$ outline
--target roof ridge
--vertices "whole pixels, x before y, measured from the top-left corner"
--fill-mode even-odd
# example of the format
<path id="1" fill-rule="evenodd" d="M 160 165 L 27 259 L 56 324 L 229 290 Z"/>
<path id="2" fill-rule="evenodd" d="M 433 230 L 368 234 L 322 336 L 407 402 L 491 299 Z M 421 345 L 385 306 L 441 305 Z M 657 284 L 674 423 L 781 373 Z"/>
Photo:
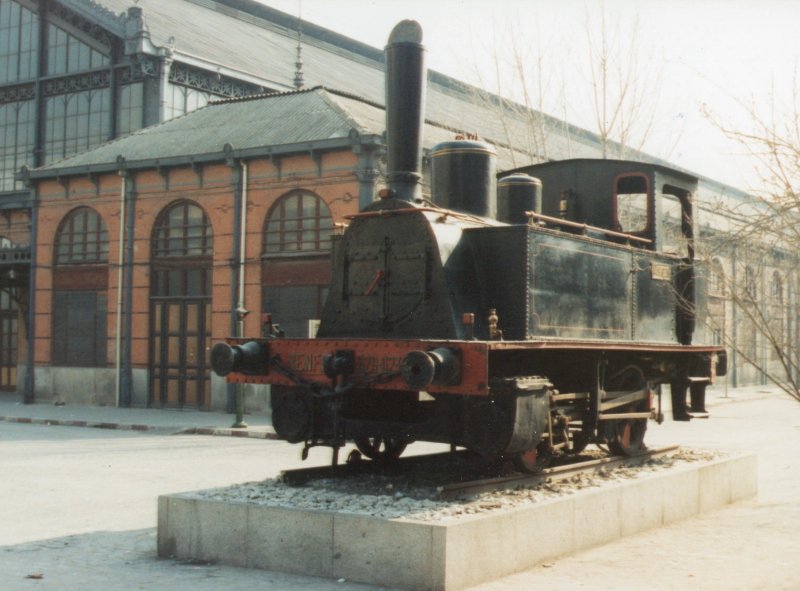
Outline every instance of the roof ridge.
<path id="1" fill-rule="evenodd" d="M 287 90 L 269 91 L 236 97 L 221 98 L 209 101 L 206 106 L 213 106 L 217 105 L 251 101 L 290 95 L 305 94 L 325 88 L 321 85 L 312 86 L 314 87 Z"/>
<path id="2" fill-rule="evenodd" d="M 385 110 L 385 105 L 357 94 L 346 91 L 323 86 L 319 87 L 329 93 L 355 100 L 374 107 Z"/>
<path id="3" fill-rule="evenodd" d="M 271 91 L 238 97 L 223 98 L 216 100 L 209 101 L 206 106 L 213 106 L 217 105 L 251 101 L 310 93 L 322 90 L 328 93 L 352 99 L 377 108 L 385 109 L 384 105 L 356 94 L 323 85 L 316 85 L 311 87 L 305 88 L 282 91 Z"/>
<path id="4" fill-rule="evenodd" d="M 337 95 L 356 100 L 368 105 L 380 108 L 375 104 L 360 97 L 353 95 L 322 87 L 321 89 L 320 98 L 340 115 L 350 126 L 351 130 L 355 130 L 361 135 L 366 129 L 344 106 L 333 100 L 330 95 Z"/>

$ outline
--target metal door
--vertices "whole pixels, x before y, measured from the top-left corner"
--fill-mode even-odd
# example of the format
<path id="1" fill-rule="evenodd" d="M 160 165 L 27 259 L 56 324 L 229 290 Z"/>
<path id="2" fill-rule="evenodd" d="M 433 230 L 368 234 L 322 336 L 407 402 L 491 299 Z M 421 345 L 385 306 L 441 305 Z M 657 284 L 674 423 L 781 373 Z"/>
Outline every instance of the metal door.
<path id="1" fill-rule="evenodd" d="M 16 300 L 8 290 L 1 290 L 0 295 L 0 391 L 16 391 L 18 344 L 18 311 Z"/>
<path id="2" fill-rule="evenodd" d="M 167 407 L 184 407 L 209 408 L 210 372 L 207 357 L 210 335 L 210 301 L 206 298 L 172 298 L 167 300 L 153 299 L 151 305 L 151 317 L 153 321 L 151 359 L 152 376 L 151 391 L 151 405 Z"/>

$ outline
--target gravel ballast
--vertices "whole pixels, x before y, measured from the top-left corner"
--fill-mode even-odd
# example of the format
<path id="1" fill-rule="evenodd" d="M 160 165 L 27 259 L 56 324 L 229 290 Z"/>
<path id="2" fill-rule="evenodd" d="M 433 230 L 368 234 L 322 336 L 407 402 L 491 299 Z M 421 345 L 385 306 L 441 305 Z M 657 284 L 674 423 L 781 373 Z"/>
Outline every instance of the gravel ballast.
<path id="1" fill-rule="evenodd" d="M 602 467 L 593 473 L 583 473 L 566 480 L 544 483 L 532 488 L 487 492 L 462 500 L 440 500 L 436 487 L 407 484 L 404 480 L 385 476 L 361 476 L 345 479 L 323 479 L 310 482 L 302 486 L 290 486 L 277 478 L 190 493 L 191 497 L 209 500 L 289 508 L 300 510 L 337 512 L 391 519 L 442 522 L 468 515 L 474 515 L 532 504 L 575 493 L 581 490 L 609 486 L 628 480 L 647 477 L 662 471 L 678 468 L 694 462 L 706 462 L 722 458 L 724 454 L 714 451 L 681 448 L 670 455 L 652 459 L 638 466 Z"/>

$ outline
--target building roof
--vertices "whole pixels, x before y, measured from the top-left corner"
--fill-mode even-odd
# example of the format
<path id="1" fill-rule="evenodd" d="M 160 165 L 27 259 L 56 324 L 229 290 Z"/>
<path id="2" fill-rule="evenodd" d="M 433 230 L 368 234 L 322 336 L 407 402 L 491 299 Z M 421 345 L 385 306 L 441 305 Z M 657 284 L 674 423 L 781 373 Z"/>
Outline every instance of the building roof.
<path id="1" fill-rule="evenodd" d="M 353 136 L 380 135 L 383 129 L 378 122 L 384 113 L 379 107 L 319 87 L 312 89 L 213 103 L 175 119 L 143 129 L 63 160 L 38 168 L 30 174 L 32 178 L 95 172 L 115 169 L 119 158 L 124 158 L 128 166 L 140 167 L 222 159 L 226 151 L 234 150 L 239 155 L 249 152 L 265 155 L 272 150 L 297 151 L 317 147 L 352 142 Z M 372 111 L 380 112 L 380 116 L 369 116 Z M 357 108 L 348 108 L 355 103 Z"/>
<path id="2" fill-rule="evenodd" d="M 138 0 L 136 6 L 141 10 L 148 43 L 140 44 L 139 49 L 171 57 L 176 61 L 242 78 L 274 90 L 293 91 L 298 30 L 302 29 L 303 72 L 306 85 L 343 89 L 365 99 L 360 101 L 334 91 L 292 94 L 257 101 L 199 110 L 198 115 L 160 125 L 143 140 L 140 133 L 39 170 L 67 167 L 97 165 L 124 152 L 129 161 L 219 154 L 220 146 L 228 143 L 240 150 L 258 142 L 259 147 L 281 145 L 327 138 L 343 138 L 348 116 L 359 134 L 383 134 L 384 74 L 383 51 L 250 0 Z M 502 99 L 440 73 L 429 70 L 426 109 L 426 147 L 452 137 L 453 131 L 474 133 L 497 146 L 499 170 L 510 169 L 546 159 L 586 158 L 601 157 L 600 141 L 597 134 Z M 131 0 L 57 0 L 123 38 L 130 39 L 143 24 L 130 12 Z M 700 179 L 715 192 L 744 193 L 701 176 Z M 323 102 L 323 95 L 343 107 L 338 113 L 330 110 L 313 111 Z M 676 168 L 673 164 L 643 153 L 633 153 L 632 158 Z M 325 120 L 324 129 L 307 125 L 309 112 Z M 295 115 L 280 109 L 289 104 L 301 110 Z M 148 143 L 150 158 L 138 146 L 140 140 Z"/>
<path id="3" fill-rule="evenodd" d="M 253 157 L 348 146 L 358 143 L 382 144 L 385 127 L 385 109 L 381 105 L 347 93 L 323 87 L 215 102 L 172 120 L 143 129 L 63 160 L 46 165 L 30 172 L 31 179 L 118 170 L 120 157 L 128 168 L 179 165 L 191 162 L 218 161 L 232 154 L 238 157 Z M 428 121 L 423 133 L 423 148 L 429 148 L 440 142 L 453 139 L 455 133 L 464 131 Z M 498 160 L 508 168 L 510 149 L 501 147 Z M 524 158 L 524 154 L 514 153 L 516 159 Z"/>
<path id="4" fill-rule="evenodd" d="M 294 17 L 250 0 L 138 0 L 136 5 L 142 12 L 146 31 L 154 48 L 170 53 L 176 61 L 203 62 L 212 70 L 225 69 L 235 73 L 257 76 L 271 90 L 293 90 L 299 21 Z M 383 77 L 382 70 L 382 51 L 310 23 L 302 22 L 303 70 L 308 87 L 323 84 L 351 90 L 374 100 L 382 100 Z M 131 0 L 58 0 L 86 18 L 99 23 L 121 37 L 130 37 L 138 26 L 137 18 L 127 12 L 133 5 Z"/>
<path id="5" fill-rule="evenodd" d="M 141 9 L 152 52 L 159 54 L 170 54 L 173 59 L 234 76 L 239 75 L 273 90 L 293 91 L 298 30 L 302 26 L 302 54 L 304 79 L 308 87 L 321 85 L 341 89 L 384 105 L 384 51 L 351 39 L 250 0 L 138 0 L 137 7 Z M 510 156 L 508 167 L 519 166 L 542 158 L 589 157 L 599 155 L 599 142 L 596 135 L 543 114 L 538 114 L 540 124 L 560 130 L 558 134 L 549 134 L 547 150 L 537 145 L 530 130 L 530 112 L 441 73 L 429 70 L 426 109 L 427 118 L 442 126 L 470 132 L 501 147 L 507 145 L 529 154 L 520 160 Z M 131 7 L 130 0 L 58 0 L 84 16 L 102 24 L 117 34 L 130 37 L 139 23 L 125 12 Z"/>

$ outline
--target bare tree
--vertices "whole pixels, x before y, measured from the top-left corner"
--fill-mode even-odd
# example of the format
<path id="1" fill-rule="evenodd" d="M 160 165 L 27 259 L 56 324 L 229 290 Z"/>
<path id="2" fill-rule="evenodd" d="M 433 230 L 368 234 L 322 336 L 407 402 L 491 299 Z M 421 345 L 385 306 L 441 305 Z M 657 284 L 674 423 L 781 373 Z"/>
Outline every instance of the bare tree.
<path id="1" fill-rule="evenodd" d="M 557 92 L 555 74 L 547 68 L 548 52 L 538 29 L 538 23 L 527 23 L 527 28 L 522 30 L 518 19 L 510 24 L 502 39 L 495 37 L 493 49 L 487 51 L 492 61 L 492 67 L 488 70 L 493 78 L 488 80 L 482 68 L 476 67 L 473 74 L 480 89 L 490 89 L 494 92 L 479 90 L 475 92 L 476 99 L 493 113 L 493 121 L 497 127 L 495 136 L 491 139 L 510 148 L 509 156 L 514 167 L 549 160 L 549 140 L 554 130 L 563 133 L 567 127 L 558 120 L 545 114 L 549 106 L 557 103 L 552 96 Z M 531 28 L 535 31 L 533 35 L 529 34 Z"/>
<path id="2" fill-rule="evenodd" d="M 707 238 L 701 244 L 701 258 L 708 263 L 708 281 L 706 293 L 706 307 L 702 315 L 707 329 L 719 343 L 726 346 L 739 374 L 749 372 L 751 378 L 762 379 L 775 385 L 800 402 L 800 353 L 797 340 L 798 322 L 797 291 L 791 287 L 797 284 L 794 255 L 765 243 L 759 243 L 759 235 L 748 239 L 741 235 L 719 235 Z"/>
<path id="3" fill-rule="evenodd" d="M 785 101 L 781 100 L 773 87 L 764 97 L 737 101 L 739 111 L 733 115 L 736 124 L 732 124 L 705 105 L 704 110 L 710 121 L 728 137 L 736 142 L 754 164 L 758 182 L 746 199 L 722 199 L 717 202 L 715 216 L 726 221 L 723 228 L 705 243 L 705 257 L 710 261 L 715 255 L 719 267 L 712 276 L 727 303 L 725 343 L 734 355 L 751 366 L 764 379 L 776 385 L 800 402 L 800 292 L 797 247 L 800 242 L 800 100 L 794 79 Z M 710 313 L 708 321 L 720 331 L 720 313 Z"/>
<path id="4" fill-rule="evenodd" d="M 489 139 L 517 148 L 517 154 L 511 154 L 514 166 L 554 159 L 588 155 L 584 144 L 580 149 L 572 130 L 582 127 L 597 134 L 602 158 L 628 158 L 648 148 L 657 156 L 667 158 L 677 145 L 682 129 L 669 117 L 669 129 L 658 128 L 659 114 L 663 112 L 662 97 L 662 67 L 642 38 L 638 15 L 609 15 L 601 2 L 586 8 L 582 35 L 562 30 L 543 35 L 539 23 L 515 19 L 504 29 L 504 33 L 487 51 L 493 58 L 492 79 L 488 79 L 476 67 L 475 76 L 481 88 L 492 90 L 494 94 L 479 92 L 477 98 L 492 110 L 497 127 L 495 137 Z M 520 157 L 528 157 L 527 162 L 517 162 Z"/>
<path id="5" fill-rule="evenodd" d="M 654 67 L 643 67 L 638 15 L 634 16 L 628 28 L 618 19 L 609 24 L 605 8 L 602 4 L 599 14 L 586 12 L 586 32 L 588 52 L 588 71 L 591 83 L 590 90 L 594 119 L 594 129 L 599 136 L 603 158 L 624 157 L 634 151 L 641 151 L 651 134 L 655 125 L 660 85 L 660 71 Z M 599 19 L 599 27 L 592 25 Z"/>

